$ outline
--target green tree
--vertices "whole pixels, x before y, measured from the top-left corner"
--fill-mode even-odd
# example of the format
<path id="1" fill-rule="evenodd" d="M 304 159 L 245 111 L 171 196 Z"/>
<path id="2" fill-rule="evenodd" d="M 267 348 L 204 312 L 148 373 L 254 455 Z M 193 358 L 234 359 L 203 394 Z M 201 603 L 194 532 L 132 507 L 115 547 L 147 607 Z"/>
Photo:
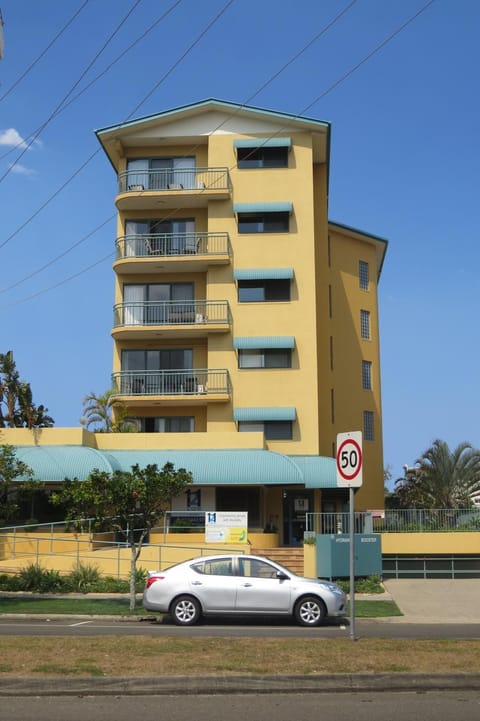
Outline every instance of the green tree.
<path id="1" fill-rule="evenodd" d="M 154 463 L 142 469 L 137 465 L 133 465 L 130 472 L 116 471 L 111 474 L 95 469 L 85 481 L 65 479 L 61 491 L 52 495 L 51 500 L 54 505 L 62 505 L 66 510 L 66 519 L 80 529 L 87 518 L 94 518 L 93 527 L 98 530 L 112 530 L 124 539 L 131 551 L 130 580 L 130 609 L 135 608 L 135 585 L 136 563 L 140 555 L 143 543 L 150 530 L 156 526 L 170 506 L 172 499 L 182 493 L 192 481 L 192 474 L 181 467 L 177 472 L 171 463 L 166 463 L 161 471 Z"/>
<path id="2" fill-rule="evenodd" d="M 21 380 L 11 350 L 5 354 L 0 354 L 0 427 L 25 427 L 29 429 L 43 427 L 51 427 L 55 424 L 53 418 L 48 415 L 48 409 L 43 405 L 37 406 L 33 401 L 33 396 L 30 384 Z"/>
<path id="3" fill-rule="evenodd" d="M 83 402 L 84 403 L 83 414 L 80 420 L 81 425 L 88 429 L 94 425 L 93 432 L 132 432 L 137 430 L 137 427 L 126 419 L 128 411 L 115 398 L 116 389 L 109 389 L 102 394 L 98 395 L 92 392 L 85 396 Z M 115 407 L 115 415 L 113 412 Z"/>
<path id="4" fill-rule="evenodd" d="M 460 443 L 452 452 L 446 442 L 437 439 L 422 455 L 416 462 L 415 466 L 411 468 L 405 467 L 405 476 L 396 481 L 392 500 L 395 507 L 412 508 L 429 508 L 433 509 L 448 508 L 469 508 L 472 504 L 471 495 L 480 490 L 480 450 L 476 449 L 466 442 Z"/>
<path id="5" fill-rule="evenodd" d="M 18 494 L 25 489 L 32 493 L 36 483 L 36 490 L 43 488 L 43 483 L 33 481 L 33 471 L 28 465 L 21 461 L 16 456 L 16 449 L 12 446 L 3 444 L 0 448 L 0 521 L 5 522 L 13 520 L 18 512 Z"/>

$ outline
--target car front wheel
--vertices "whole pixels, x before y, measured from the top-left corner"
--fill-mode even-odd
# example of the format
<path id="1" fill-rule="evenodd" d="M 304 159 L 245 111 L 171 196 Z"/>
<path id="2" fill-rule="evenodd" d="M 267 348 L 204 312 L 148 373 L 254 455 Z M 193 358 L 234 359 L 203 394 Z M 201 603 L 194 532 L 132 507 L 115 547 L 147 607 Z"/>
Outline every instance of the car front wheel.
<path id="1" fill-rule="evenodd" d="M 201 608 L 199 602 L 193 597 L 184 595 L 175 599 L 171 606 L 170 610 L 174 623 L 178 625 L 187 626 L 192 625 L 198 622 L 201 616 Z"/>
<path id="2" fill-rule="evenodd" d="M 298 601 L 295 607 L 294 614 L 296 620 L 300 625 L 313 627 L 320 625 L 326 616 L 326 610 L 322 600 L 313 596 L 309 596 L 303 598 Z"/>

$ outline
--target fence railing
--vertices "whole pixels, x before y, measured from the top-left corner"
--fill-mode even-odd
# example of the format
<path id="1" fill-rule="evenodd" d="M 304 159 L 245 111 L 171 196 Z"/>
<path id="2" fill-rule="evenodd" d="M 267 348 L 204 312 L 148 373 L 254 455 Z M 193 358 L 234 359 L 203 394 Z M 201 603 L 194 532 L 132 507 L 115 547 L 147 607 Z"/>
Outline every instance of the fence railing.
<path id="1" fill-rule="evenodd" d="M 407 509 L 385 510 L 381 516 L 368 512 L 356 512 L 354 515 L 355 533 L 397 533 L 471 531 L 480 530 L 480 508 L 469 509 Z M 306 531 L 321 534 L 350 533 L 350 515 L 347 511 L 338 513 L 306 513 Z"/>
<path id="2" fill-rule="evenodd" d="M 116 242 L 117 259 L 150 257 L 155 256 L 179 256 L 183 255 L 190 256 L 200 255 L 213 256 L 231 256 L 231 247 L 228 233 L 200 232 L 192 232 L 189 233 L 131 234 L 119 237 Z"/>
<path id="3" fill-rule="evenodd" d="M 114 305 L 114 327 L 129 326 L 162 325 L 166 324 L 173 325 L 200 325 L 229 324 L 231 319 L 228 301 L 208 301 L 204 300 L 194 301 L 161 301 L 125 302 Z"/>
<path id="4" fill-rule="evenodd" d="M 229 191 L 231 187 L 228 167 L 192 167 L 177 169 L 169 168 L 165 169 L 143 170 L 128 170 L 118 174 L 118 193 L 152 191 L 157 192 L 190 191 L 194 190 L 200 192 L 219 190 Z"/>
<path id="5" fill-rule="evenodd" d="M 112 375 L 112 381 L 115 394 L 124 395 L 222 395 L 230 393 L 230 384 L 228 370 L 183 369 L 185 370 L 132 371 L 121 371 Z"/>

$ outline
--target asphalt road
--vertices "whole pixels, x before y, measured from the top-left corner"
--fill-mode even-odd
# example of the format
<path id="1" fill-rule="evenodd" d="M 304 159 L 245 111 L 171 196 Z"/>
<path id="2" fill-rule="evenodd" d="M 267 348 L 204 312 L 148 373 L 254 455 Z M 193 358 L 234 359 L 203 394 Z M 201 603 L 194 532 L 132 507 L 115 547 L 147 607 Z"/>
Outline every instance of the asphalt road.
<path id="1" fill-rule="evenodd" d="M 272 717 L 277 721 L 323 721 L 328 718 L 337 721 L 403 721 L 411 719 L 421 719 L 425 721 L 450 721 L 455 718 L 460 718 L 464 721 L 478 721 L 480 713 L 480 699 L 478 691 L 437 691 L 418 694 L 414 692 L 361 692 L 289 694 L 270 693 L 260 694 L 182 695 L 156 696 L 94 696 L 56 697 L 42 696 L 40 704 L 38 699 L 11 697 L 3 697 L 0 707 L 0 721 L 11 721 L 16 718 L 25 721 L 103 721 L 131 721 L 134 717 L 146 721 L 157 721 L 162 718 L 171 721 L 244 721 L 249 718 L 258 721 L 271 721 Z"/>
<path id="2" fill-rule="evenodd" d="M 350 629 L 347 622 L 333 621 L 324 626 L 316 628 L 304 628 L 287 621 L 280 623 L 276 620 L 270 623 L 234 620 L 228 622 L 211 620 L 200 625 L 192 627 L 179 627 L 171 623 L 161 623 L 150 621 L 109 619 L 100 617 L 87 619 L 62 617 L 42 618 L 22 618 L 18 614 L 14 617 L 0 617 L 0 636 L 100 636 L 104 635 L 143 636 L 205 637 L 231 638 L 235 637 L 316 638 L 350 638 Z M 356 619 L 355 628 L 357 638 L 463 639 L 480 638 L 480 623 L 437 623 L 396 623 L 389 619 Z"/>

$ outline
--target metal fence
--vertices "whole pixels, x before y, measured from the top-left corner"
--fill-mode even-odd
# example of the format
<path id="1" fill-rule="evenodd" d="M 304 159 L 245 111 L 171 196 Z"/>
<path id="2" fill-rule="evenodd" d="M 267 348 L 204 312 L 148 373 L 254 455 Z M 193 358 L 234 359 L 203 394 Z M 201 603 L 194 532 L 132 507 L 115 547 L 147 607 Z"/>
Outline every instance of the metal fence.
<path id="1" fill-rule="evenodd" d="M 228 232 L 191 232 L 189 233 L 167 233 L 133 234 L 119 237 L 116 242 L 117 254 L 117 259 L 124 258 L 139 258 L 155 256 L 203 255 L 210 256 L 231 256 L 231 249 Z"/>
<path id="2" fill-rule="evenodd" d="M 354 513 L 355 533 L 396 533 L 476 531 L 480 530 L 480 508 L 468 509 L 406 509 L 386 510 L 380 515 L 369 512 L 358 512 Z M 350 533 L 350 516 L 348 512 L 338 513 L 306 513 L 306 531 L 321 534 Z"/>
<path id="3" fill-rule="evenodd" d="M 127 395 L 203 395 L 228 394 L 230 390 L 229 371 L 221 369 L 186 369 L 184 370 L 131 371 L 123 371 L 112 374 L 112 382 L 116 394 Z"/>
<path id="4" fill-rule="evenodd" d="M 123 171 L 118 176 L 118 193 L 153 191 L 167 192 L 176 191 L 190 191 L 195 190 L 200 192 L 215 190 L 229 191 L 231 187 L 228 167 L 193 167 L 177 169 L 170 168 L 149 170 L 145 169 Z"/>
<path id="5" fill-rule="evenodd" d="M 114 327 L 127 326 L 164 325 L 201 325 L 206 326 L 218 324 L 230 324 L 231 319 L 228 301 L 185 300 L 183 301 L 147 301 L 118 303 L 114 307 Z"/>

